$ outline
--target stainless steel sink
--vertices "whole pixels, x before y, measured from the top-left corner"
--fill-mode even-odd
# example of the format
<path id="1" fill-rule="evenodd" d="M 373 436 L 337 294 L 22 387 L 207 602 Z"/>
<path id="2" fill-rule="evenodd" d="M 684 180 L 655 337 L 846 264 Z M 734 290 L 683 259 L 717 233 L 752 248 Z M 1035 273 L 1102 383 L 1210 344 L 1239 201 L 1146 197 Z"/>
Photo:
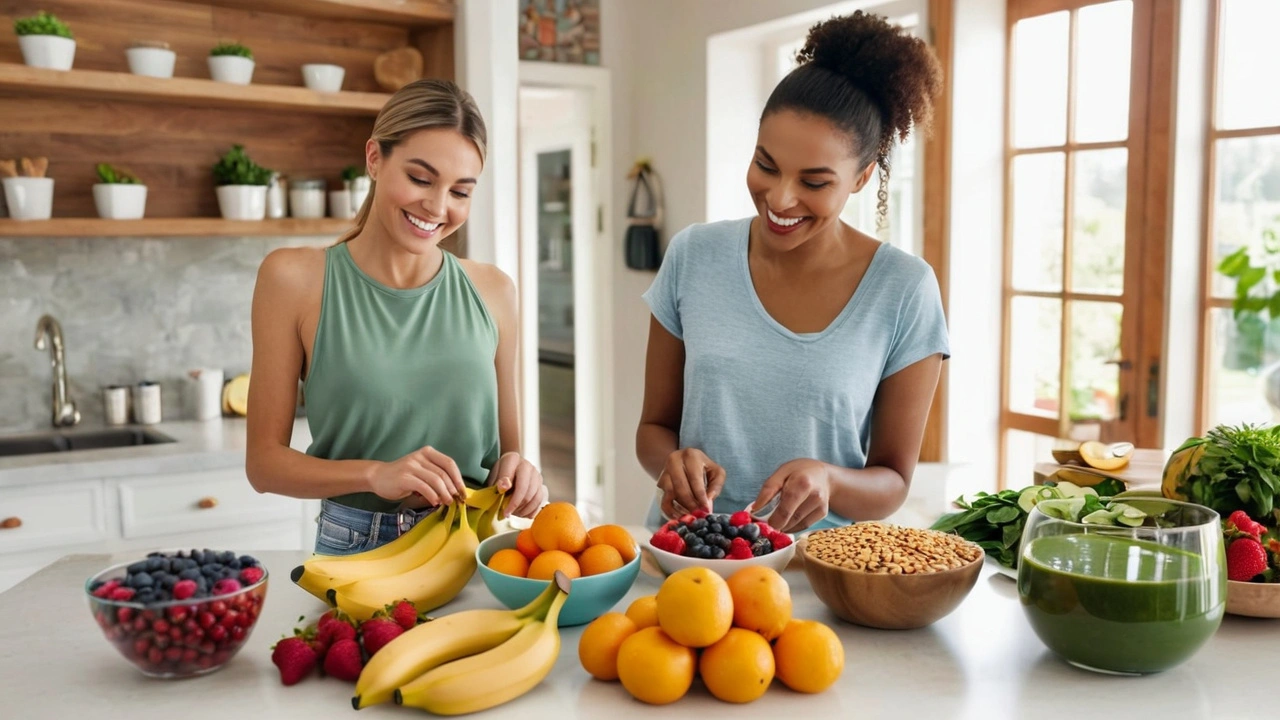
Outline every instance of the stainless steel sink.
<path id="1" fill-rule="evenodd" d="M 173 438 L 148 429 L 130 427 L 95 430 L 69 431 L 51 431 L 4 437 L 0 437 L 0 457 L 85 450 L 141 446 L 174 442 Z"/>

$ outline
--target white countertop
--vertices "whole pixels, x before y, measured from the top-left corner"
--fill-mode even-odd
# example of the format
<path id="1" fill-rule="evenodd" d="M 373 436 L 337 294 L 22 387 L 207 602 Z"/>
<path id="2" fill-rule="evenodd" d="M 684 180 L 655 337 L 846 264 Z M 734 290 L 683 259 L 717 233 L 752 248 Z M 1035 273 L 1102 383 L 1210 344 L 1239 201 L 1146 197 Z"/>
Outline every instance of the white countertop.
<path id="1" fill-rule="evenodd" d="M 176 442 L 127 447 L 0 457 L 0 487 L 28 484 L 54 478 L 60 481 L 84 480 L 135 475 L 194 471 L 243 466 L 246 446 L 246 422 L 242 417 L 204 421 L 182 421 L 159 423 L 145 428 L 173 438 Z M 290 446 L 304 451 L 311 440 L 306 418 L 296 418 Z M 72 432 L 84 431 L 89 428 L 73 428 Z"/>
<path id="2" fill-rule="evenodd" d="M 698 685 L 681 702 L 656 708 L 632 700 L 618 684 L 593 681 L 579 666 L 575 650 L 581 627 L 563 630 L 561 658 L 550 677 L 524 697 L 476 717 L 601 718 L 697 717 L 701 712 L 727 718 L 826 717 L 948 719 L 1135 717 L 1143 720 L 1261 718 L 1274 701 L 1274 667 L 1280 622 L 1227 617 L 1216 636 L 1189 662 L 1165 673 L 1135 679 L 1100 675 L 1072 668 L 1049 653 L 1034 635 L 1020 610 L 1013 581 L 985 569 L 972 593 L 954 613 L 928 628 L 910 631 L 878 631 L 839 622 L 814 597 L 802 573 L 788 572 L 797 617 L 820 619 L 835 627 L 846 648 L 846 670 L 837 685 L 821 695 L 798 695 L 775 683 L 760 701 L 737 707 L 718 702 Z M 294 687 L 281 686 L 268 647 L 294 627 L 300 614 L 314 619 L 325 607 L 288 581 L 288 573 L 307 553 L 255 552 L 273 574 L 264 613 L 243 650 L 223 670 L 204 677 L 179 681 L 148 680 L 115 652 L 92 621 L 82 589 L 85 578 L 108 565 L 136 556 L 69 555 L 0 596 L 0 695 L 4 718 L 226 719 L 230 717 L 297 718 L 350 717 L 351 684 L 317 675 Z M 477 576 L 449 609 L 498 606 Z M 643 573 L 618 609 L 637 597 L 655 592 L 659 582 Z M 360 717 L 418 717 L 415 712 L 390 705 L 363 710 Z"/>

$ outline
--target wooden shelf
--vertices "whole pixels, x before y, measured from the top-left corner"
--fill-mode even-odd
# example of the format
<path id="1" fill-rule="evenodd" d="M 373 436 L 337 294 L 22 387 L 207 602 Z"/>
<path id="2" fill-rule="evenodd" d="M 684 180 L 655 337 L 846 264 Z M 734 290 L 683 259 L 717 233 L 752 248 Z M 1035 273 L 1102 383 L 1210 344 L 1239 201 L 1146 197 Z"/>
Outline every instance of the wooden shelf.
<path id="1" fill-rule="evenodd" d="M 387 23 L 395 23 L 404 27 L 425 27 L 451 23 L 456 15 L 452 0 L 180 0 L 185 2 L 247 10 L 317 18 Z"/>
<path id="2" fill-rule="evenodd" d="M 95 218 L 59 218 L 43 221 L 19 221 L 0 218 L 0 237 L 142 237 L 241 236 L 332 236 L 336 238 L 352 227 L 352 220 L 328 218 L 318 219 L 271 219 L 259 221 L 232 221 L 219 218 L 146 218 L 139 220 L 107 220 Z"/>
<path id="3" fill-rule="evenodd" d="M 375 117 L 390 96 L 382 93 L 352 92 L 321 93 L 302 87 L 266 85 L 239 85 L 198 78 L 156 78 L 134 75 L 130 73 L 89 70 L 61 71 L 0 62 L 0 91 L 12 90 L 31 95 L 45 95 L 212 107 L 276 110 L 303 110 L 319 114 Z"/>

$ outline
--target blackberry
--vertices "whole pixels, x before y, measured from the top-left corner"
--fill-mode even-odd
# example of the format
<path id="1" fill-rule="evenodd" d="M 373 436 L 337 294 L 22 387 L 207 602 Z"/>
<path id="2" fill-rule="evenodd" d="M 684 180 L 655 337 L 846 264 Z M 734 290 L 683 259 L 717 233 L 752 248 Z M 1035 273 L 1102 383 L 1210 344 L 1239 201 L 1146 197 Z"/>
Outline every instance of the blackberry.
<path id="1" fill-rule="evenodd" d="M 759 556 L 768 554 L 773 551 L 772 542 L 767 538 L 761 538 L 752 543 L 752 552 L 754 556 Z"/>

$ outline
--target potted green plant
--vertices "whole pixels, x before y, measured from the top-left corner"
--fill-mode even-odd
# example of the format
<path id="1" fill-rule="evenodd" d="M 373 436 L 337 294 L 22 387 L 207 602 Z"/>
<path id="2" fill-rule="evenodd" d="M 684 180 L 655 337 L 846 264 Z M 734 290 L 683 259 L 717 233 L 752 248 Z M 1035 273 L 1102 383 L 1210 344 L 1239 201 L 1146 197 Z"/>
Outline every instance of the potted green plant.
<path id="1" fill-rule="evenodd" d="M 223 218 L 231 220 L 261 220 L 265 217 L 266 205 L 266 191 L 273 171 L 257 164 L 246 154 L 242 145 L 236 144 L 213 166 L 218 203 Z"/>
<path id="2" fill-rule="evenodd" d="M 25 64 L 29 66 L 59 70 L 70 70 L 73 63 L 76 45 L 69 27 L 53 14 L 42 11 L 33 16 L 17 19 L 14 25 Z"/>
<path id="3" fill-rule="evenodd" d="M 1264 393 L 1272 407 L 1280 409 L 1280 363 L 1272 363 L 1280 353 L 1280 232 L 1280 215 L 1262 230 L 1261 253 L 1252 253 L 1249 246 L 1241 247 L 1222 259 L 1217 268 L 1218 272 L 1235 280 L 1235 295 L 1232 301 L 1233 323 L 1230 327 L 1223 365 L 1233 370 L 1261 370 L 1265 380 Z M 1274 365 L 1262 371 L 1264 365 Z"/>
<path id="4" fill-rule="evenodd" d="M 255 65 L 252 52 L 248 47 L 237 43 L 222 43 L 211 49 L 208 61 L 211 77 L 215 80 L 234 84 L 245 85 L 250 83 Z"/>
<path id="5" fill-rule="evenodd" d="M 144 216 L 147 188 L 136 176 L 129 172 L 106 163 L 99 163 L 95 168 L 100 182 L 93 185 L 93 195 L 96 208 L 100 217 L 106 219 L 138 219 Z"/>

